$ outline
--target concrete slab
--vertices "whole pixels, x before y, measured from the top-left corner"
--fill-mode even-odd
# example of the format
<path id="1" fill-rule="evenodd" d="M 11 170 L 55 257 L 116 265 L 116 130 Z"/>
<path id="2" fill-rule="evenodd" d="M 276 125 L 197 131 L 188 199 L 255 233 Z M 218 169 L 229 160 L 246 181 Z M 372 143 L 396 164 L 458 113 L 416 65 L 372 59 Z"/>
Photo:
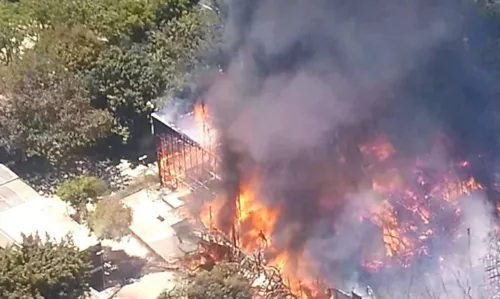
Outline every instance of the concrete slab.
<path id="1" fill-rule="evenodd" d="M 161 200 L 151 198 L 146 189 L 122 199 L 125 204 L 132 208 L 133 212 L 133 220 L 130 228 L 134 235 L 147 245 L 159 256 L 166 260 L 178 257 L 180 251 L 177 247 L 178 243 L 175 230 L 171 226 L 183 219 L 173 210 L 174 209 Z"/>
<path id="2" fill-rule="evenodd" d="M 170 206 L 174 209 L 177 209 L 181 207 L 186 203 L 179 199 L 179 194 L 175 193 L 172 193 L 162 196 L 162 199 Z"/>
<path id="3" fill-rule="evenodd" d="M 150 242 L 149 245 L 163 258 L 168 261 L 168 260 L 183 257 L 185 253 L 179 248 L 180 242 L 176 236 L 169 236 L 171 237 L 164 238 L 154 241 Z"/>
<path id="4" fill-rule="evenodd" d="M 138 281 L 132 284 L 123 287 L 113 298 L 120 299 L 156 299 L 165 289 L 169 290 L 174 288 L 176 284 L 175 276 L 175 272 L 160 272 L 158 273 L 149 274 L 143 277 Z"/>

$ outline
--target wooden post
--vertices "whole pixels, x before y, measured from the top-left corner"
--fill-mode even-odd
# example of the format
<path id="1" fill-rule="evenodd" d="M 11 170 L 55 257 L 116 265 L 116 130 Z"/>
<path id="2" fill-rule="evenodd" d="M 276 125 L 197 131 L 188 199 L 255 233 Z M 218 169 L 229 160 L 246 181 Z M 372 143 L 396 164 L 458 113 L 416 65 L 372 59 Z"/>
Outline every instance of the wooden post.
<path id="1" fill-rule="evenodd" d="M 213 220 L 212 207 L 213 206 L 209 205 L 209 228 L 211 232 L 213 229 Z"/>
<path id="2" fill-rule="evenodd" d="M 232 224 L 231 232 L 232 230 L 231 236 L 232 234 L 232 242 L 234 247 L 238 247 L 238 239 L 236 234 L 236 230 L 235 223 Z"/>
<path id="3" fill-rule="evenodd" d="M 470 228 L 467 228 L 468 247 L 468 256 L 469 262 L 469 266 L 472 270 L 472 266 L 471 251 L 471 232 Z"/>

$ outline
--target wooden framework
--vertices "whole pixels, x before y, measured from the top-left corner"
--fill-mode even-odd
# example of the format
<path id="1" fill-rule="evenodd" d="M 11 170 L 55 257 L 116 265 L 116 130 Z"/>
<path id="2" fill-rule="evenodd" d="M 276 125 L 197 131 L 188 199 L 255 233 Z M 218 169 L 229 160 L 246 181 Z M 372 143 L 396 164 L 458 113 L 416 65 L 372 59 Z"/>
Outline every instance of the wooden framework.
<path id="1" fill-rule="evenodd" d="M 186 187 L 190 189 L 207 188 L 206 184 L 211 181 L 218 178 L 217 174 L 219 162 L 214 150 L 210 148 L 205 148 L 173 125 L 168 125 L 157 118 L 153 118 L 153 125 L 157 148 L 157 157 L 160 179 L 162 186 L 175 190 L 180 187 Z"/>

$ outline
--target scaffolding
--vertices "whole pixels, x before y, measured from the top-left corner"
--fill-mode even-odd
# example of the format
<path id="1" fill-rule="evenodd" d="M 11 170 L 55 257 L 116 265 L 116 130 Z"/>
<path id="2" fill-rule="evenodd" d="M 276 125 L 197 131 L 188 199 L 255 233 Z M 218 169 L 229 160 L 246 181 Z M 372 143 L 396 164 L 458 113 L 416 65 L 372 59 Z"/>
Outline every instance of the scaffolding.
<path id="1" fill-rule="evenodd" d="M 201 188 L 209 190 L 208 183 L 219 178 L 218 174 L 219 162 L 217 156 L 217 142 L 213 138 L 213 134 L 210 127 L 203 118 L 198 120 L 194 112 L 190 112 L 173 120 L 165 117 L 160 113 L 152 113 L 154 135 L 156 140 L 158 164 L 161 186 L 175 190 L 181 187 L 188 187 L 192 192 Z M 202 109 L 204 114 L 204 105 L 202 104 Z"/>

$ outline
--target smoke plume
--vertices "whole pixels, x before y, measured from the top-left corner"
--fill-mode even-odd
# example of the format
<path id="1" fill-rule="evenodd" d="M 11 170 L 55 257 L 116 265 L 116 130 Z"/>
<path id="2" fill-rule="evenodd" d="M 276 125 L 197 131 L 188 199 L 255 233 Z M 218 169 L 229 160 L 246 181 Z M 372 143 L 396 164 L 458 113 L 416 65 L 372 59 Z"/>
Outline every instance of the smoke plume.
<path id="1" fill-rule="evenodd" d="M 341 1 L 331 0 L 229 0 L 229 15 L 225 28 L 224 50 L 231 59 L 224 72 L 213 84 L 205 97 L 221 137 L 224 174 L 229 196 L 223 213 L 232 213 L 240 181 L 257 167 L 262 182 L 259 197 L 269 205 L 282 207 L 282 212 L 274 238 L 280 246 L 307 253 L 318 265 L 321 275 L 334 284 L 353 285 L 365 279 L 352 260 L 363 258 L 372 248 L 384 248 L 381 244 L 367 245 L 367 240 L 373 239 L 373 229 L 368 225 L 353 224 L 352 213 L 381 200 L 367 189 L 366 160 L 361 157 L 359 146 L 383 134 L 397 148 L 397 166 L 406 176 L 414 176 L 407 166 L 409 157 L 426 156 L 424 163 L 430 172 L 445 173 L 451 163 L 461 160 L 471 161 L 469 171 L 487 187 L 493 184 L 499 128 L 495 112 L 499 109 L 493 100 L 494 88 L 489 75 L 478 68 L 466 39 L 471 10 L 455 1 L 401 0 L 374 1 L 360 0 Z M 467 250 L 482 253 L 486 236 L 492 230 L 490 221 L 492 189 L 486 188 L 486 193 L 465 198 L 460 203 L 462 224 L 450 233 L 446 242 L 468 231 L 476 236 L 453 251 Z M 443 277 L 441 273 L 431 278 L 419 277 L 420 287 L 430 280 L 429 292 L 445 287 L 446 283 L 436 283 L 436 277 Z M 322 207 L 325 203 L 335 206 L 326 215 Z M 407 289 L 412 278 L 398 275 L 398 279 L 405 280 Z M 476 263 L 479 257 L 466 253 L 466 257 Z M 464 262 L 449 261 L 451 269 Z M 441 214 L 445 223 L 449 211 L 443 210 Z M 438 249 L 447 244 L 434 244 Z"/>

